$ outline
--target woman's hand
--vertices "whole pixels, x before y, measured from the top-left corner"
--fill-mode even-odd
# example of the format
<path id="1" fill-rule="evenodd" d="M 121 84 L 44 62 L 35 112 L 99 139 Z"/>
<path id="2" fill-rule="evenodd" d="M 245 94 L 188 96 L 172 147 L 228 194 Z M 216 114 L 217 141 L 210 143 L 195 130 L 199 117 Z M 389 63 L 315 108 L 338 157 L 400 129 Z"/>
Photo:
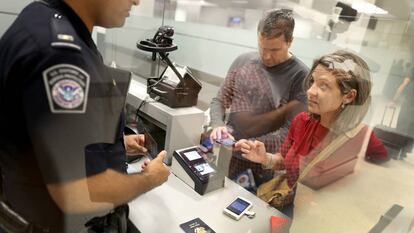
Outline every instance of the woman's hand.
<path id="1" fill-rule="evenodd" d="M 147 152 L 147 150 L 144 146 L 145 141 L 145 137 L 144 134 L 132 134 L 130 135 L 125 135 L 124 138 L 124 142 L 127 155 L 135 155 L 145 153 Z"/>
<path id="2" fill-rule="evenodd" d="M 243 157 L 253 162 L 262 164 L 263 165 L 265 164 L 267 160 L 266 151 L 264 144 L 265 143 L 255 140 L 256 141 L 251 141 L 244 139 L 240 139 L 235 145 L 235 149 L 241 151 Z"/>

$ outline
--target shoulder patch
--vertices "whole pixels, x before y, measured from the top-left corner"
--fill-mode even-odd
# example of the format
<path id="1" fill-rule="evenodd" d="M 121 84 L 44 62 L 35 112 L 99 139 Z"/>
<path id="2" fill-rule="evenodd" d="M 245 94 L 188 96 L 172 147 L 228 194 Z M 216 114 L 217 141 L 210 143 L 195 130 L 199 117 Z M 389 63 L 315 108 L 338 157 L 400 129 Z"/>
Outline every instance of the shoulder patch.
<path id="1" fill-rule="evenodd" d="M 85 113 L 87 105 L 87 99 L 88 95 L 90 78 L 89 74 L 82 69 L 76 66 L 68 64 L 59 64 L 49 68 L 43 72 L 43 78 L 47 94 L 50 109 L 52 113 Z"/>

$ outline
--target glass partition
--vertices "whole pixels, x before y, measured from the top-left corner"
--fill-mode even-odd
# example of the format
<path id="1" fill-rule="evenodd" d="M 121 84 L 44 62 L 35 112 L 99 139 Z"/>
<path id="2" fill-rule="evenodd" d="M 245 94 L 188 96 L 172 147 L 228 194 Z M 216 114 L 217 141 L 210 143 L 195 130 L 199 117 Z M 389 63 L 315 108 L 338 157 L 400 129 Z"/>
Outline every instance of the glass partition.
<path id="1" fill-rule="evenodd" d="M 146 132 L 152 134 L 155 150 L 168 149 L 171 166 L 172 151 L 190 143 L 197 148 L 183 153 L 205 180 L 212 179 L 211 174 L 227 175 L 233 171 L 231 190 L 245 190 L 236 185 L 242 186 L 256 196 L 267 182 L 287 174 L 297 175 L 287 183 L 296 192 L 289 212 L 282 208 L 282 212 L 292 218 L 291 232 L 375 232 L 413 232 L 414 206 L 413 194 L 414 160 L 413 146 L 414 136 L 413 114 L 414 88 L 414 13 L 412 0 L 148 0 L 141 0 L 139 6 L 134 6 L 124 27 L 114 29 L 94 28 L 93 36 L 106 64 L 131 71 L 135 82 L 130 86 L 139 87 L 127 98 L 126 123 L 141 133 Z M 286 8 L 291 10 L 295 19 L 294 38 L 289 51 L 309 68 L 318 60 L 311 76 L 303 75 L 308 82 L 295 83 L 303 89 L 303 99 L 307 100 L 307 108 L 297 116 L 277 115 L 276 111 L 289 105 L 292 101 L 283 99 L 279 94 L 291 90 L 274 84 L 271 76 L 262 75 L 268 69 L 259 54 L 258 23 L 267 11 L 276 8 Z M 169 58 L 178 65 L 187 66 L 203 85 L 196 108 L 172 109 L 145 97 L 147 79 L 160 77 L 166 66 L 150 52 L 139 50 L 136 43 L 153 38 L 159 27 L 166 25 L 174 27 L 173 43 L 179 48 L 169 53 Z M 154 196 L 160 199 L 164 197 L 201 203 L 207 207 L 214 201 L 223 207 L 220 195 L 213 196 L 187 195 L 192 189 L 181 189 L 182 184 L 174 177 L 173 181 L 141 198 L 135 208 L 144 208 L 144 214 L 134 216 L 161 216 L 167 227 L 170 220 L 184 222 L 180 215 L 174 220 L 174 210 L 168 207 L 182 203 L 155 202 L 154 212 L 148 210 Z M 258 111 L 248 115 L 250 109 L 239 102 L 241 110 L 234 111 L 232 99 L 228 101 L 226 120 L 221 126 L 235 136 L 235 140 L 210 140 L 211 132 L 217 125 L 210 124 L 209 113 L 213 98 L 222 98 L 218 93 L 230 78 L 245 85 L 237 94 L 249 96 L 255 105 L 250 107 Z M 336 60 L 330 57 L 318 58 L 338 50 L 351 51 L 363 59 L 368 65 L 372 83 L 371 91 L 360 104 L 354 104 L 356 97 L 364 94 L 365 80 L 356 82 L 358 74 L 366 71 L 364 66 L 352 59 Z M 6 30 L 29 0 L 3 0 L 0 4 L 0 36 Z M 240 147 L 242 143 L 248 144 L 259 141 L 265 143 L 259 156 L 243 156 Z M 92 130 L 83 131 L 95 135 L 116 134 L 105 129 L 119 118 L 106 115 L 108 119 Z M 255 54 L 255 65 L 230 68 L 236 59 L 247 53 Z M 284 123 L 256 133 L 252 128 L 265 125 L 272 116 L 275 121 L 282 117 Z M 351 117 L 362 117 L 361 124 L 350 121 L 346 125 L 334 124 L 347 111 Z M 59 155 L 69 144 L 61 139 L 54 147 Z M 335 108 L 321 112 L 325 100 L 334 101 Z M 248 159 L 254 161 L 254 165 L 242 166 L 233 161 L 236 157 L 244 163 Z M 297 183 L 300 174 L 306 170 L 312 163 L 313 169 Z M 221 188 L 222 180 L 215 180 L 215 187 L 207 190 L 213 192 Z M 210 226 L 216 226 L 224 223 L 211 217 Z M 263 72 L 250 80 L 258 66 Z M 326 77 L 338 79 L 331 83 L 320 81 Z M 259 177 L 254 170 L 264 169 L 266 174 Z M 333 149 L 332 143 L 344 139 L 341 144 Z M 95 106 L 108 102 L 97 98 Z M 279 131 L 284 136 L 266 137 Z M 324 90 L 338 91 L 329 97 Z M 171 196 L 158 190 L 173 192 L 175 196 Z M 66 124 L 73 137 L 78 135 Z M 260 84 L 257 80 L 263 77 L 268 78 Z M 260 209 L 272 208 L 262 203 Z M 362 107 L 369 104 L 366 115 Z M 264 88 L 268 95 L 260 95 Z M 105 105 L 109 113 L 114 109 Z M 269 102 L 259 102 L 260 97 Z M 263 224 L 269 224 L 269 219 L 265 219 Z M 152 223 L 147 229 L 155 229 Z M 198 163 L 204 159 L 209 163 Z M 251 232 L 256 229 L 242 229 Z M 198 147 L 201 141 L 204 147 Z M 264 218 L 258 214 L 255 218 Z M 324 153 L 329 148 L 333 151 Z M 38 132 L 43 133 L 47 127 Z"/>
<path id="2" fill-rule="evenodd" d="M 336 2 L 332 1 L 200 1 L 193 0 L 160 1 L 144 1 L 134 10 L 126 25 L 120 29 L 107 30 L 105 40 L 101 49 L 107 62 L 115 61 L 122 67 L 128 68 L 145 78 L 158 76 L 160 71 L 155 67 L 157 63 L 152 62 L 150 53 L 139 51 L 135 46 L 138 41 L 152 38 L 158 27 L 162 25 L 170 25 L 175 28 L 174 43 L 178 45 L 178 50 L 170 54 L 171 59 L 176 63 L 188 66 L 197 73 L 198 78 L 207 83 L 200 96 L 200 108 L 206 109 L 211 98 L 214 94 L 214 87 L 218 85 L 225 76 L 230 65 L 237 56 L 244 53 L 257 50 L 256 28 L 259 20 L 265 11 L 272 8 L 283 7 L 293 9 L 296 23 L 291 51 L 309 66 L 314 58 L 337 49 L 349 49 L 358 53 L 366 59 L 373 73 L 375 85 L 372 94 L 381 96 L 384 92 L 393 61 L 403 60 L 408 62 L 410 58 L 409 46 L 410 38 L 408 34 L 409 22 L 409 10 L 408 3 L 402 2 L 397 6 L 393 6 L 392 1 L 385 1 L 381 4 L 354 5 L 358 10 L 358 14 L 353 18 L 349 16 L 350 20 L 341 20 L 339 15 L 335 13 Z M 381 12 L 383 8 L 388 9 L 387 13 Z M 372 14 L 376 9 L 379 14 Z"/>
<path id="3" fill-rule="evenodd" d="M 170 53 L 170 59 L 178 64 L 188 66 L 203 84 L 197 107 L 203 110 L 208 110 L 212 98 L 216 96 L 220 86 L 223 82 L 232 63 L 240 54 L 258 51 L 257 32 L 257 25 L 264 12 L 273 8 L 287 8 L 292 10 L 296 21 L 293 44 L 289 50 L 310 68 L 315 59 L 325 54 L 341 49 L 352 51 L 364 59 L 370 68 L 373 82 L 371 107 L 363 121 L 370 130 L 383 123 L 406 137 L 413 137 L 412 118 L 409 120 L 413 89 L 412 54 L 410 29 L 412 28 L 412 12 L 408 1 L 379 0 L 373 1 L 284 0 L 280 1 L 250 0 L 241 1 L 229 0 L 145 0 L 134 10 L 123 29 L 97 30 L 98 45 L 107 64 L 114 62 L 120 67 L 128 69 L 135 73 L 142 83 L 148 78 L 159 77 L 165 65 L 160 64 L 159 60 L 153 61 L 151 53 L 141 51 L 136 48 L 136 42 L 153 37 L 158 28 L 163 25 L 173 26 L 175 30 L 174 43 L 178 46 L 178 50 Z M 319 189 L 314 189 L 302 184 L 298 184 L 295 202 L 293 224 L 290 232 L 367 232 L 377 224 L 380 218 L 392 205 L 397 204 L 406 207 L 414 206 L 412 196 L 414 186 L 408 177 L 412 177 L 414 173 L 412 147 L 396 148 L 386 144 L 391 160 L 381 163 L 372 163 L 365 158 L 365 149 L 360 151 L 358 159 L 351 167 L 350 174 Z M 391 113 L 385 106 L 392 106 L 396 113 Z M 383 137 L 376 130 L 377 137 Z"/>

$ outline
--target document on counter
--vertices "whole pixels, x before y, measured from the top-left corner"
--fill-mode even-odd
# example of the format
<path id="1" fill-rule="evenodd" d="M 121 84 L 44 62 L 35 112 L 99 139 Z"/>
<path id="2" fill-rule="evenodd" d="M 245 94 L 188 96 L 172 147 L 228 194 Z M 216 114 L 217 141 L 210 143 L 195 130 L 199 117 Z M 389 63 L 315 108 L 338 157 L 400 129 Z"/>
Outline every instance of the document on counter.
<path id="1" fill-rule="evenodd" d="M 184 232 L 189 233 L 201 232 L 206 233 L 215 233 L 215 231 L 213 230 L 205 223 L 199 218 L 195 218 L 195 219 L 189 221 L 179 225 L 184 230 Z"/>

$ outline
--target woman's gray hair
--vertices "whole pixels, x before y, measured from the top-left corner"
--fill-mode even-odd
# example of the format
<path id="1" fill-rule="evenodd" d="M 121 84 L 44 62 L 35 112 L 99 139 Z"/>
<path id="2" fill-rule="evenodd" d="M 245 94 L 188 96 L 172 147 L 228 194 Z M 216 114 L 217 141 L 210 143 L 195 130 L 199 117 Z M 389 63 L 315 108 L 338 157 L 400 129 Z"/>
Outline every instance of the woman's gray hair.
<path id="1" fill-rule="evenodd" d="M 366 62 L 360 57 L 353 53 L 342 50 L 332 53 L 321 57 L 315 60 L 311 69 L 304 81 L 304 87 L 306 91 L 311 87 L 312 73 L 318 65 L 322 65 L 332 72 L 332 73 L 337 79 L 337 83 L 342 94 L 344 95 L 353 89 L 356 90 L 357 94 L 352 102 L 339 109 L 337 118 L 331 127 L 331 130 L 337 133 L 347 132 L 360 124 L 365 116 L 369 108 L 371 102 L 371 98 L 370 94 L 371 90 L 371 77 L 370 70 Z M 311 116 L 316 119 L 320 119 L 319 115 L 310 113 Z"/>

